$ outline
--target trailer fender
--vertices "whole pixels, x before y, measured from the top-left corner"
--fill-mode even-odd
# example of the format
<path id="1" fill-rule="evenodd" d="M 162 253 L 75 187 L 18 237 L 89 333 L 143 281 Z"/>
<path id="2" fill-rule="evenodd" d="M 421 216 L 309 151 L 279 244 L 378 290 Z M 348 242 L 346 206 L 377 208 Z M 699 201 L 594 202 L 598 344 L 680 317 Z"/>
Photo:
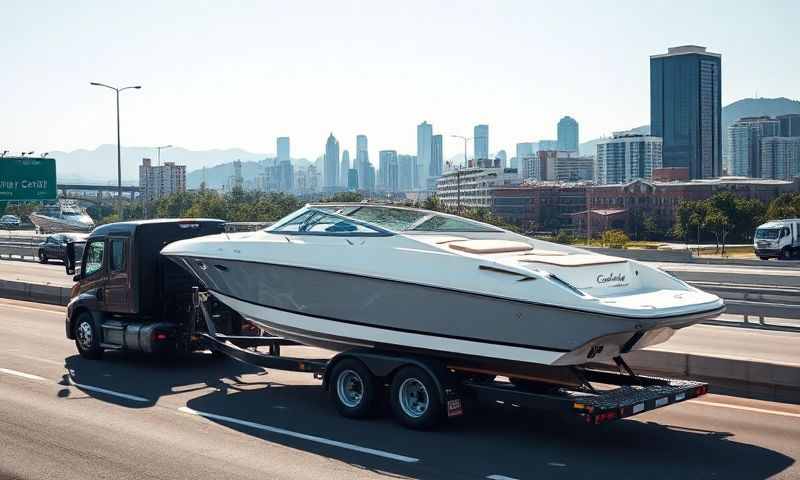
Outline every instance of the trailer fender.
<path id="1" fill-rule="evenodd" d="M 413 365 L 422 369 L 431 376 L 436 384 L 438 397 L 442 403 L 446 403 L 448 399 L 456 395 L 457 389 L 457 383 L 443 362 L 439 360 L 421 356 L 397 354 L 372 350 L 351 350 L 336 355 L 327 366 L 323 378 L 323 389 L 328 390 L 330 382 L 330 374 L 337 363 L 345 359 L 354 359 L 363 363 L 372 374 L 389 382 L 394 374 L 404 366 Z"/>

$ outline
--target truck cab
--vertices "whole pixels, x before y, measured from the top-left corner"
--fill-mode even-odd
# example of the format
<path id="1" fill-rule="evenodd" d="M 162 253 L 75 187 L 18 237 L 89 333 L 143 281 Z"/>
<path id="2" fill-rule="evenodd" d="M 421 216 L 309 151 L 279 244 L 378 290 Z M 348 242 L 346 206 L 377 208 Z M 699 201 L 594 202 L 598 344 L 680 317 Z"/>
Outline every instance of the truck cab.
<path id="1" fill-rule="evenodd" d="M 197 281 L 181 267 L 159 254 L 165 245 L 178 240 L 224 232 L 225 221 L 212 219 L 161 219 L 156 220 L 123 222 L 104 225 L 93 230 L 83 243 L 69 243 L 67 250 L 66 270 L 75 280 L 66 316 L 66 337 L 75 340 L 80 354 L 89 358 L 99 358 L 104 350 L 129 350 L 155 353 L 191 349 L 191 325 L 194 319 L 190 317 L 193 292 Z"/>
<path id="2" fill-rule="evenodd" d="M 760 259 L 765 260 L 770 258 L 787 259 L 796 258 L 800 252 L 800 219 L 783 219 L 768 222 L 757 227 L 754 236 L 754 252 Z"/>

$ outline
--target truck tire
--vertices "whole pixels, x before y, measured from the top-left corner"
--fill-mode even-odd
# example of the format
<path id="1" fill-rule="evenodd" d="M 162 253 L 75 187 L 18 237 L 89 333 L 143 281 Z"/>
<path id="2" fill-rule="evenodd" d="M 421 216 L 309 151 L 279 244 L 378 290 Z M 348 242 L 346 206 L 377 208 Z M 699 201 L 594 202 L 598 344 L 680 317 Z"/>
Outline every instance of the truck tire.
<path id="1" fill-rule="evenodd" d="M 331 374 L 331 381 L 329 393 L 340 414 L 349 418 L 367 418 L 373 414 L 379 393 L 377 383 L 374 376 L 364 364 L 358 360 L 347 358 L 336 364 Z"/>
<path id="2" fill-rule="evenodd" d="M 44 264 L 48 263 L 48 259 L 47 255 L 44 251 L 40 250 L 38 252 L 38 259 L 39 263 Z"/>
<path id="3" fill-rule="evenodd" d="M 92 360 L 96 360 L 102 358 L 103 350 L 100 345 L 99 331 L 93 318 L 89 312 L 82 312 L 78 317 L 75 323 L 74 329 L 75 343 L 81 357 Z"/>
<path id="4" fill-rule="evenodd" d="M 788 248 L 783 248 L 785 249 L 782 249 L 779 255 L 779 259 L 784 260 L 789 260 L 791 257 L 791 253 Z"/>
<path id="5" fill-rule="evenodd" d="M 395 417 L 400 423 L 409 428 L 422 430 L 431 428 L 438 424 L 443 418 L 444 406 L 439 398 L 438 385 L 432 377 L 422 368 L 415 366 L 405 366 L 393 378 L 390 399 L 391 407 Z"/>
<path id="6" fill-rule="evenodd" d="M 762 260 L 769 260 L 769 257 L 760 256 L 759 259 Z"/>

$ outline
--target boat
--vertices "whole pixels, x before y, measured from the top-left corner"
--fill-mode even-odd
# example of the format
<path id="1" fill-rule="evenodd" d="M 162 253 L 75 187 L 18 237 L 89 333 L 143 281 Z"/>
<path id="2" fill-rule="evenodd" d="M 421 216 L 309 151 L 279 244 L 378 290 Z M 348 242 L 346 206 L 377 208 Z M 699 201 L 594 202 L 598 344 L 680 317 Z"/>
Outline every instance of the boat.
<path id="1" fill-rule="evenodd" d="M 484 223 L 444 213 L 420 209 L 370 204 L 322 204 L 309 204 L 261 231 L 199 237 L 170 243 L 160 252 L 193 274 L 214 297 L 269 334 L 336 351 L 363 348 L 413 352 L 447 358 L 449 362 L 492 368 L 532 365 L 569 366 L 613 359 L 622 354 L 666 341 L 678 330 L 722 313 L 725 306 L 719 297 L 699 290 L 658 269 L 633 260 L 603 255 L 531 238 Z"/>
<path id="2" fill-rule="evenodd" d="M 36 229 L 39 233 L 88 232 L 94 229 L 95 225 L 94 221 L 82 207 L 74 200 L 61 200 L 55 203 L 45 205 L 37 211 L 30 214 L 29 219 L 35 225 Z"/>

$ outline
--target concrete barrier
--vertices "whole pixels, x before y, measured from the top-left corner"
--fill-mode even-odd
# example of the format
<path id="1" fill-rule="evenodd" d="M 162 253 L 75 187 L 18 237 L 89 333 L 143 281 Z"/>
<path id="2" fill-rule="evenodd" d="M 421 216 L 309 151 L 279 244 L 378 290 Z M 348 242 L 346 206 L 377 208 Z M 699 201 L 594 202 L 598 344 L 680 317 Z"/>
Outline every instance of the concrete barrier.
<path id="1" fill-rule="evenodd" d="M 800 365 L 775 363 L 756 360 L 710 356 L 658 350 L 638 350 L 625 355 L 626 362 L 638 373 L 691 379 L 708 382 L 712 393 L 716 393 L 743 396 L 778 402 L 800 403 Z M 609 363 L 602 366 L 607 367 L 614 365 Z"/>
<path id="2" fill-rule="evenodd" d="M 0 280 L 0 297 L 55 305 L 67 305 L 70 299 L 70 288 L 54 285 L 41 284 L 4 280 Z"/>

